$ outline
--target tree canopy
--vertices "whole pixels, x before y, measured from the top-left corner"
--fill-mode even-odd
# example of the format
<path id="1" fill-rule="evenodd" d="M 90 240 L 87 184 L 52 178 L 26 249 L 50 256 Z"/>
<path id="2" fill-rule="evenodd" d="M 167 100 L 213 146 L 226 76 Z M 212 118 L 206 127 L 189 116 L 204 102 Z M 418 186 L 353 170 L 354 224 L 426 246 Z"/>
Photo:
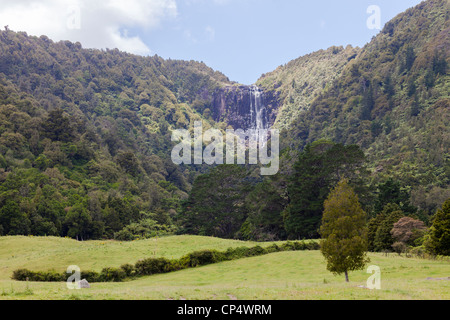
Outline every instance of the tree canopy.
<path id="1" fill-rule="evenodd" d="M 342 180 L 332 191 L 326 200 L 324 206 L 324 210 L 320 232 L 323 240 L 321 242 L 321 251 L 327 262 L 327 269 L 334 274 L 345 274 L 347 283 L 349 281 L 348 272 L 362 269 L 369 261 L 366 255 L 367 247 L 367 229 L 366 222 L 367 216 L 360 204 L 357 196 L 350 186 L 347 180 Z"/>
<path id="2" fill-rule="evenodd" d="M 326 141 L 318 141 L 307 146 L 298 159 L 294 166 L 294 173 L 291 177 L 288 189 L 289 198 L 290 202 L 284 213 L 284 219 L 286 231 L 290 239 L 307 238 L 317 238 L 323 211 L 323 204 L 330 191 L 341 179 L 346 178 L 350 180 L 352 184 L 361 191 L 364 186 L 362 182 L 366 176 L 365 163 L 366 159 L 364 153 L 357 145 L 347 146 Z"/>

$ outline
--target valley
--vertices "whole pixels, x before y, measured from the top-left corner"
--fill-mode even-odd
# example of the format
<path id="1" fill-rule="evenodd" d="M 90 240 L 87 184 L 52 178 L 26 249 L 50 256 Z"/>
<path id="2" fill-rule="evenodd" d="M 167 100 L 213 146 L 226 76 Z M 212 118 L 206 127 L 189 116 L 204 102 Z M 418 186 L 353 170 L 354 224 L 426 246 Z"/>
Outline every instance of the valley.
<path id="1" fill-rule="evenodd" d="M 115 49 L 89 49 L 79 42 L 51 40 L 47 35 L 35 36 L 6 27 L 0 33 L 0 300 L 117 299 L 144 300 L 224 299 L 265 300 L 277 299 L 296 300 L 450 300 L 450 263 L 450 9 L 448 0 L 427 0 L 395 16 L 364 46 L 336 45 L 307 54 L 265 72 L 254 84 L 240 84 L 202 62 L 133 54 Z M 115 272 L 129 272 L 126 282 L 93 282 L 91 290 L 69 291 L 63 282 L 14 281 L 11 277 L 17 270 L 60 274 L 72 265 L 99 273 L 106 267 L 106 278 Z M 370 264 L 382 270 L 382 290 L 365 289 Z M 117 271 L 125 264 L 135 264 L 142 259 L 162 272 L 148 276 L 145 265 L 139 278 L 130 278 L 137 267 Z M 318 246 L 313 250 L 290 251 L 293 241 L 312 241 Z M 215 263 L 199 266 L 184 256 L 201 251 L 200 258 Z M 226 137 L 229 132 L 243 134 L 242 140 Z M 254 256 L 244 255 L 250 247 L 258 247 Z"/>

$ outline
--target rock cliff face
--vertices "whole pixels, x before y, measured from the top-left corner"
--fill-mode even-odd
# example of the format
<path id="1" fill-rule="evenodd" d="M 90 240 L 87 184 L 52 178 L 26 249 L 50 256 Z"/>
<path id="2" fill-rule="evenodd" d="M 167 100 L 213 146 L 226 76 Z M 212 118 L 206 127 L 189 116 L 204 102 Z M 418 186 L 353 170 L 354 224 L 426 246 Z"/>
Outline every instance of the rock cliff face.
<path id="1" fill-rule="evenodd" d="M 255 85 L 250 86 L 226 86 L 219 89 L 214 93 L 211 111 L 213 119 L 218 122 L 225 121 L 235 129 L 267 129 L 272 126 L 276 119 L 279 103 L 276 96 L 271 93 L 264 92 L 263 90 Z"/>

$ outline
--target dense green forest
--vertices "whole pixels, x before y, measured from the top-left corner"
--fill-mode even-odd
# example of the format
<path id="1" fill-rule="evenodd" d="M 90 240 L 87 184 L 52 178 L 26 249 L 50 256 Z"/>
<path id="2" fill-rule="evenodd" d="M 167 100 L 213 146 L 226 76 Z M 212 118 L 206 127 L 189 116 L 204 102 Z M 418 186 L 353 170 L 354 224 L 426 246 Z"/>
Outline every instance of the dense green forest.
<path id="1" fill-rule="evenodd" d="M 363 149 L 374 172 L 374 180 L 378 182 L 392 178 L 398 181 L 412 193 L 414 203 L 420 208 L 432 212 L 449 196 L 450 149 L 449 130 L 450 84 L 448 70 L 448 64 L 450 52 L 449 21 L 449 7 L 446 1 L 435 0 L 424 2 L 389 21 L 381 32 L 359 52 L 357 56 L 345 66 L 340 76 L 313 101 L 309 109 L 298 116 L 282 141 L 292 148 L 301 149 L 306 145 L 319 139 L 329 139 L 346 145 L 357 144 Z M 444 194 L 442 198 L 434 199 L 438 194 Z"/>
<path id="2" fill-rule="evenodd" d="M 254 171 L 230 170 L 219 168 L 197 180 L 180 216 L 184 232 L 234 238 L 261 240 L 317 238 L 323 213 L 323 204 L 331 190 L 341 179 L 346 178 L 357 193 L 370 222 L 373 238 L 369 244 L 372 251 L 392 250 L 396 240 L 391 232 L 397 222 L 411 219 L 413 227 L 424 223 L 425 228 L 432 226 L 436 213 L 450 196 L 450 134 L 449 130 L 450 90 L 449 72 L 450 36 L 449 8 L 446 1 L 426 1 L 399 15 L 385 25 L 384 29 L 363 48 L 333 47 L 296 59 L 261 77 L 257 84 L 279 98 L 281 107 L 274 127 L 282 130 L 282 145 L 281 168 L 279 173 L 260 182 L 252 179 Z M 428 237 L 420 231 L 415 243 L 409 239 L 408 245 L 422 246 Z M 226 177 L 242 183 L 220 184 Z M 224 208 L 229 210 L 226 215 L 217 214 L 216 208 Z M 210 190 L 221 190 L 217 194 Z M 234 204 L 231 209 L 225 205 Z M 243 174 L 247 179 L 238 178 Z"/>
<path id="3" fill-rule="evenodd" d="M 296 59 L 261 77 L 256 84 L 279 99 L 280 108 L 273 128 L 282 129 L 280 171 L 276 176 L 261 177 L 257 166 L 222 165 L 217 167 L 174 165 L 170 158 L 174 143 L 171 139 L 173 129 L 192 129 L 195 121 L 203 121 L 205 129 L 216 127 L 223 130 L 229 127 L 226 122 L 216 123 L 210 117 L 215 91 L 226 86 L 239 85 L 202 63 L 191 61 L 165 60 L 158 56 L 142 57 L 114 50 L 83 49 L 80 43 L 54 42 L 45 36 L 35 37 L 7 30 L 0 32 L 0 235 L 44 235 L 67 236 L 81 240 L 109 238 L 128 240 L 176 233 L 202 235 L 258 241 L 318 238 L 324 203 L 332 189 L 345 177 L 358 196 L 363 210 L 368 214 L 369 248 L 378 251 L 398 249 L 401 245 L 434 247 L 430 244 L 438 224 L 447 228 L 444 202 L 450 198 L 450 84 L 449 77 L 450 35 L 449 8 L 445 0 L 428 0 L 394 18 L 364 48 L 334 47 Z M 391 230 L 408 225 L 417 236 L 396 239 Z"/>
<path id="4" fill-rule="evenodd" d="M 136 228 L 146 235 L 174 231 L 173 221 L 182 199 L 186 199 L 195 175 L 207 168 L 175 166 L 170 160 L 171 132 L 172 128 L 186 128 L 196 120 L 201 120 L 214 89 L 230 82 L 224 75 L 196 62 L 165 60 L 157 56 L 145 58 L 113 50 L 84 50 L 79 43 L 62 42 L 54 43 L 44 35 L 39 38 L 7 30 L 0 33 L 0 234 L 58 235 L 84 239 L 111 237 L 124 228 Z M 209 120 L 204 118 L 205 126 Z"/>

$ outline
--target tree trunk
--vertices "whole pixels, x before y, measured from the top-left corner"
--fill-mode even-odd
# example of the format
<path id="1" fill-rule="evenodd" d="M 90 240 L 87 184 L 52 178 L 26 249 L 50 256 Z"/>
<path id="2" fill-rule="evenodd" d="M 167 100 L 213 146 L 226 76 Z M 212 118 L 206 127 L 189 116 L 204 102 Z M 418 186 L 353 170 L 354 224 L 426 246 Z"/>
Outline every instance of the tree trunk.
<path id="1" fill-rule="evenodd" d="M 349 281 L 348 271 L 345 271 L 345 276 L 347 284 Z"/>

